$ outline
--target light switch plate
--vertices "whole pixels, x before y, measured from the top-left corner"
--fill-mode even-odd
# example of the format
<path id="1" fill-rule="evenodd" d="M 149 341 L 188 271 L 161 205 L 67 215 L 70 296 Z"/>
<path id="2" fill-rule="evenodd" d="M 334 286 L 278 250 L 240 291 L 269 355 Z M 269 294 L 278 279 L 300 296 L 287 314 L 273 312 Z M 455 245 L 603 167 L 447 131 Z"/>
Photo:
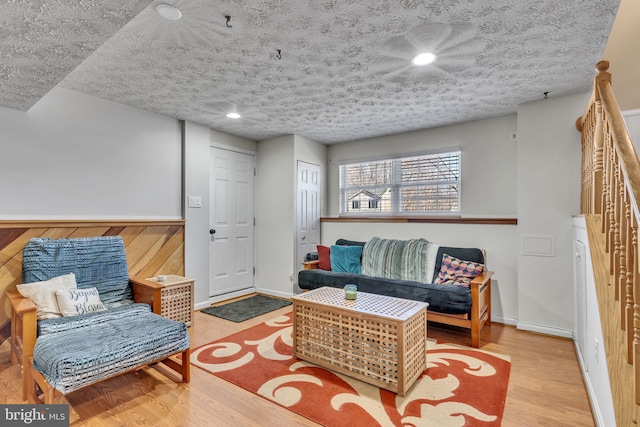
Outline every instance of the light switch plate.
<path id="1" fill-rule="evenodd" d="M 201 208 L 202 206 L 202 198 L 199 196 L 188 196 L 188 207 L 195 208 Z"/>

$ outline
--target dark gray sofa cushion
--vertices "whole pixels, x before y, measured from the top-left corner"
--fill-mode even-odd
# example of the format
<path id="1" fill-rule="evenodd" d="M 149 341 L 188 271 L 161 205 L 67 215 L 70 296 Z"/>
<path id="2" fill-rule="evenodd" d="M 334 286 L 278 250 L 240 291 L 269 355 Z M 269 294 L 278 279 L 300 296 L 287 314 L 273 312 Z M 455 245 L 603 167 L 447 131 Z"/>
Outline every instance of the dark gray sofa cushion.
<path id="1" fill-rule="evenodd" d="M 364 246 L 366 242 L 362 242 L 349 240 L 343 239 L 339 239 L 336 241 L 336 245 L 358 246 L 360 246 L 364 247 Z"/>
<path id="2" fill-rule="evenodd" d="M 331 287 L 342 288 L 347 284 L 355 284 L 359 291 L 425 302 L 430 303 L 429 310 L 449 314 L 464 314 L 470 312 L 471 304 L 470 289 L 462 286 L 426 284 L 410 281 L 374 277 L 357 274 L 328 271 L 317 269 L 313 270 L 301 270 L 298 275 L 298 283 L 301 289 L 311 290 L 325 286 Z"/>

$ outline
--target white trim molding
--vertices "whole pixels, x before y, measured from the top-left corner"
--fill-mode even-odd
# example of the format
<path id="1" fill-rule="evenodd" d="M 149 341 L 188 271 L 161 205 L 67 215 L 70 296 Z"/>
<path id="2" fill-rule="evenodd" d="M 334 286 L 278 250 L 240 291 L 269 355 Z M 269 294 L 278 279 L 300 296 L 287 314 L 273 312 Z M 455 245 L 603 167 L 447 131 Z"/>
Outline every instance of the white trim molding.
<path id="1" fill-rule="evenodd" d="M 520 330 L 534 332 L 554 336 L 571 339 L 573 339 L 574 334 L 573 331 L 541 325 L 529 323 L 517 322 L 515 327 Z"/>

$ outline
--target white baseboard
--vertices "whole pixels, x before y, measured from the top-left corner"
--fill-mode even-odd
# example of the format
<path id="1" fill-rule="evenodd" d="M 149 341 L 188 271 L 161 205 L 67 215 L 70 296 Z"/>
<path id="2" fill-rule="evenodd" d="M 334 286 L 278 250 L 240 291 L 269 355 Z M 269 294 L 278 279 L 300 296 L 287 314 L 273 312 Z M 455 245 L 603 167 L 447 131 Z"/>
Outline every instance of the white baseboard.
<path id="1" fill-rule="evenodd" d="M 517 319 L 515 318 L 500 317 L 496 316 L 492 316 L 491 319 L 492 322 L 504 324 L 512 326 L 516 326 L 517 324 Z"/>
<path id="2" fill-rule="evenodd" d="M 565 338 L 573 339 L 573 331 L 572 331 L 535 324 L 519 322 L 516 323 L 516 328 L 521 330 L 533 332 L 554 336 Z"/>
<path id="3" fill-rule="evenodd" d="M 208 302 L 203 302 L 195 304 L 194 305 L 194 310 L 196 311 L 201 310 L 205 308 L 207 308 L 211 306 L 211 303 L 207 301 Z"/>
<path id="4" fill-rule="evenodd" d="M 274 296 L 276 297 L 288 299 L 292 297 L 292 294 L 290 293 L 283 292 L 270 290 L 270 289 L 261 288 L 257 287 L 259 288 L 255 288 L 255 292 L 262 294 Z"/>
<path id="5" fill-rule="evenodd" d="M 208 301 L 203 302 L 194 304 L 194 310 L 200 310 L 207 307 L 211 306 L 211 304 L 230 299 L 247 295 L 256 292 L 256 289 L 253 287 L 242 290 L 228 293 L 220 295 L 210 297 Z"/>
<path id="6" fill-rule="evenodd" d="M 200 310 L 209 307 L 214 303 L 223 301 L 239 297 L 254 293 L 258 293 L 277 297 L 287 299 L 291 298 L 292 294 L 283 292 L 274 291 L 269 289 L 252 287 L 247 289 L 210 297 L 208 301 L 203 302 L 194 304 L 194 310 Z"/>
<path id="7" fill-rule="evenodd" d="M 605 427 L 604 421 L 596 396 L 594 387 L 588 374 L 585 369 L 584 359 L 579 346 L 574 339 L 574 346 L 575 348 L 579 366 L 590 404 L 595 423 L 597 427 Z"/>

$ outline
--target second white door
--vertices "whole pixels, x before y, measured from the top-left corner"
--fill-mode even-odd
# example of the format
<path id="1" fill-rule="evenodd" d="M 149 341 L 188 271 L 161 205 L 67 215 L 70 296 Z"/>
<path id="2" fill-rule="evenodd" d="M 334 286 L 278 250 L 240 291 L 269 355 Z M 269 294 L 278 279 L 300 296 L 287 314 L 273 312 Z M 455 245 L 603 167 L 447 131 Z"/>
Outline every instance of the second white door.
<path id="1" fill-rule="evenodd" d="M 296 272 L 302 269 L 302 262 L 308 252 L 317 252 L 317 246 L 320 242 L 321 193 L 320 178 L 321 170 L 320 166 L 308 163 L 302 161 L 298 161 L 297 204 L 297 231 L 296 235 L 297 245 L 297 255 Z"/>

